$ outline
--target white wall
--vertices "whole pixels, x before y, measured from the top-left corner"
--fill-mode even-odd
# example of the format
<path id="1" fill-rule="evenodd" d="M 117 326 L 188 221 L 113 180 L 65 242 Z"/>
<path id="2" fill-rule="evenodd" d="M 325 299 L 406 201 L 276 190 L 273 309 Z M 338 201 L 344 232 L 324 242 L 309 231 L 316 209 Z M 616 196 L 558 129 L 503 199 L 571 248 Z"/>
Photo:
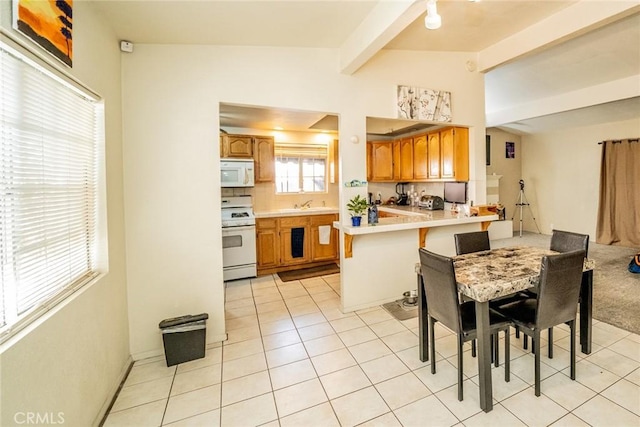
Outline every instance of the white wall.
<path id="1" fill-rule="evenodd" d="M 97 423 L 114 393 L 129 362 L 128 328 L 125 271 L 122 169 L 120 59 L 117 41 L 112 33 L 94 13 L 89 2 L 74 2 L 74 66 L 69 71 L 84 83 L 104 97 L 106 108 L 106 161 L 109 245 L 109 273 L 104 277 L 67 303 L 53 311 L 0 349 L 1 388 L 0 393 L 0 425 L 5 426 L 15 425 L 18 412 L 36 412 L 42 415 L 63 413 L 64 425 L 75 426 L 88 426 Z M 10 1 L 3 0 L 0 4 L 1 26 L 10 30 Z M 18 417 L 17 422 L 25 419 Z"/>
<path id="2" fill-rule="evenodd" d="M 523 178 L 527 184 L 525 190 L 541 231 L 545 234 L 550 234 L 552 228 L 589 234 L 591 240 L 595 240 L 600 174 L 601 146 L 597 143 L 604 140 L 638 137 L 640 133 L 640 119 L 574 128 L 541 134 L 522 136 L 523 163 L 522 170 Z M 535 226 L 530 218 L 525 218 L 525 230 L 535 231 Z"/>
<path id="3" fill-rule="evenodd" d="M 521 136 L 505 132 L 495 128 L 488 128 L 487 133 L 491 138 L 490 165 L 486 167 L 486 171 L 487 175 L 495 174 L 503 176 L 499 181 L 499 202 L 505 206 L 506 219 L 513 219 L 513 226 L 514 230 L 519 230 L 520 209 L 515 206 L 519 202 L 520 188 L 519 181 L 522 177 L 523 152 L 521 142 Z M 506 158 L 505 142 L 514 142 L 515 146 L 515 158 Z M 525 182 L 525 190 L 524 197 L 529 198 L 530 187 L 528 182 Z M 530 215 L 528 208 L 523 207 L 522 213 L 523 217 L 523 229 L 524 227 L 524 218 Z"/>
<path id="4" fill-rule="evenodd" d="M 165 317 L 202 311 L 209 312 L 208 341 L 223 339 L 225 332 L 221 245 L 218 158 L 218 103 L 222 102 L 339 113 L 341 182 L 366 178 L 365 144 L 366 138 L 366 116 L 395 117 L 396 85 L 406 84 L 452 91 L 454 124 L 471 126 L 471 156 L 481 159 L 471 164 L 471 178 L 484 185 L 484 86 L 482 74 L 466 72 L 465 63 L 471 56 L 463 53 L 425 53 L 384 51 L 354 75 L 338 74 L 338 52 L 331 50 L 155 45 L 136 45 L 136 52 L 123 58 L 125 206 L 131 347 L 134 358 L 161 352 L 161 341 L 156 324 Z M 356 279 L 366 260 L 356 252 L 353 258 L 341 261 L 343 283 Z M 345 189 L 341 184 L 340 204 L 343 218 L 349 218 L 343 205 L 356 193 L 366 196 L 367 187 Z M 383 283 L 394 279 L 392 268 L 385 276 L 374 279 Z M 349 142 L 352 135 L 359 136 L 360 144 Z"/>

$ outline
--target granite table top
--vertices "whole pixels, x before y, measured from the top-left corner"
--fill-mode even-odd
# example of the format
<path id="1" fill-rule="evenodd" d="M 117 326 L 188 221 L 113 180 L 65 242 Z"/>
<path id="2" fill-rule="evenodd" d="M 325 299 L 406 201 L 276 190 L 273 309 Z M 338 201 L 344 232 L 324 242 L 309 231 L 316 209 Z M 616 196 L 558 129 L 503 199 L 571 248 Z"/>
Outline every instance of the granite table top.
<path id="1" fill-rule="evenodd" d="M 484 302 L 521 291 L 536 286 L 539 280 L 540 267 L 543 256 L 557 254 L 557 252 L 542 248 L 519 246 L 502 248 L 456 256 L 454 262 L 456 277 L 459 292 L 477 301 Z M 585 258 L 584 270 L 592 270 L 595 266 L 595 261 Z"/>

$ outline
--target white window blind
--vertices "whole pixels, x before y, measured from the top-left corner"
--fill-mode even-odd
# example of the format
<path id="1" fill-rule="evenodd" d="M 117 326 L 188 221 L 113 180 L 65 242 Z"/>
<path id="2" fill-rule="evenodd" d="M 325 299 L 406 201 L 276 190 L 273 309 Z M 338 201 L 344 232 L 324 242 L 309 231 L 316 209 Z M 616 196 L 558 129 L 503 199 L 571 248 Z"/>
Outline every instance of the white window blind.
<path id="1" fill-rule="evenodd" d="M 13 327 L 29 321 L 96 275 L 97 239 L 97 152 L 103 141 L 103 107 L 100 103 L 0 41 L 0 275 L 2 288 L 0 292 L 0 336 L 7 335 Z"/>
<path id="2" fill-rule="evenodd" d="M 322 192 L 326 191 L 327 162 L 328 152 L 328 145 L 310 144 L 278 143 L 275 147 L 275 151 L 276 161 L 275 165 L 276 173 L 276 193 Z"/>

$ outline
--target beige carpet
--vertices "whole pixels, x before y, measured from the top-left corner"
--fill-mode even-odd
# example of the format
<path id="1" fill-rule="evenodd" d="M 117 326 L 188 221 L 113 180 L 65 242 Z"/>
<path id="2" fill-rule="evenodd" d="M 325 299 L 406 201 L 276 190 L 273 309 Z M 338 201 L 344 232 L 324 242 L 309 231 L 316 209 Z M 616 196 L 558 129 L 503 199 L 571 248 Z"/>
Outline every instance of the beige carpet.
<path id="1" fill-rule="evenodd" d="M 630 248 L 618 246 L 600 245 L 590 240 L 589 245 L 589 257 L 595 260 L 593 300 L 593 317 L 603 322 L 640 334 L 640 274 L 633 274 L 628 271 L 627 266 L 633 255 L 638 252 L 640 248 Z M 492 248 L 519 245 L 535 246 L 549 248 L 550 236 L 532 233 L 524 233 L 521 238 L 516 231 L 514 238 L 491 241 Z"/>

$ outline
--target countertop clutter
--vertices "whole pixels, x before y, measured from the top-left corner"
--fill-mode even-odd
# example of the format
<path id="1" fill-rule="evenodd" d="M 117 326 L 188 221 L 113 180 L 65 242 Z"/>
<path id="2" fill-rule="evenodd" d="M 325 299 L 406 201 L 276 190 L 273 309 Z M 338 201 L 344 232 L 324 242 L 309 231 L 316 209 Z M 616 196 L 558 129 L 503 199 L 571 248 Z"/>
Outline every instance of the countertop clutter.
<path id="1" fill-rule="evenodd" d="M 461 212 L 456 212 L 449 210 L 430 211 L 416 207 L 408 206 L 390 206 L 380 205 L 378 208 L 381 213 L 387 213 L 393 216 L 380 216 L 379 223 L 375 225 L 364 225 L 359 227 L 355 227 L 337 222 L 334 223 L 334 227 L 342 230 L 347 234 L 355 235 L 362 234 L 369 234 L 413 229 L 486 222 L 494 221 L 498 220 L 498 215 L 492 214 L 488 214 L 476 216 L 468 216 Z"/>

